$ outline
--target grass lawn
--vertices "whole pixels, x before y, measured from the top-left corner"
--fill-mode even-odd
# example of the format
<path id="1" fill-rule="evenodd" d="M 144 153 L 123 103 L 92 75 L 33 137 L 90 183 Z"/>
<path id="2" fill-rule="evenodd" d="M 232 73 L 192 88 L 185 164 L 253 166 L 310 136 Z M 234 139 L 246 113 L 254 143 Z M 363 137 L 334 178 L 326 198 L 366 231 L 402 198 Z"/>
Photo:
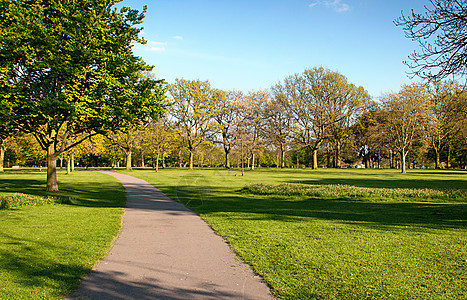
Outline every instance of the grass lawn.
<path id="1" fill-rule="evenodd" d="M 158 174 L 151 170 L 137 170 L 128 173 L 146 180 L 198 213 L 221 235 L 230 243 L 234 250 L 260 274 L 264 277 L 277 298 L 289 299 L 467 299 L 467 173 L 463 171 L 410 170 L 404 175 L 395 170 L 348 169 L 344 170 L 323 169 L 317 170 L 287 170 L 261 169 L 241 176 L 239 170 L 161 170 Z M 425 197 L 427 192 L 390 199 L 373 194 L 363 197 L 348 197 L 344 194 L 322 196 L 296 195 L 271 191 L 268 195 L 242 190 L 245 186 L 256 183 L 276 185 L 285 183 L 312 185 L 350 185 L 363 188 L 464 189 L 454 198 Z"/>
<path id="2" fill-rule="evenodd" d="M 91 271 L 97 262 L 105 256 L 121 227 L 121 216 L 125 200 L 124 189 L 118 181 L 110 176 L 93 172 L 76 172 L 71 175 L 59 174 L 59 192 L 50 194 L 45 193 L 46 174 L 30 170 L 8 170 L 4 173 L 0 173 L 0 194 L 21 193 L 43 196 L 51 195 L 65 199 L 68 204 L 49 204 L 38 206 L 29 206 L 0 210 L 0 299 L 59 299 L 77 288 L 81 278 Z"/>

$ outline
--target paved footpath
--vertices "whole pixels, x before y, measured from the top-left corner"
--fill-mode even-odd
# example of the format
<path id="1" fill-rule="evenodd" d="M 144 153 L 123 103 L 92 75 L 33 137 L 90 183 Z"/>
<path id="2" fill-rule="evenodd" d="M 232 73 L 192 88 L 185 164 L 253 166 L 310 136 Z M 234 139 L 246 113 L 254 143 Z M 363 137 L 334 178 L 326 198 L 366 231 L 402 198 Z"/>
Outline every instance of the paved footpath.
<path id="1" fill-rule="evenodd" d="M 268 287 L 259 276 L 255 276 L 251 268 L 239 260 L 222 238 L 216 234 L 201 218 L 181 204 L 172 200 L 146 181 L 127 175 L 111 172 L 101 171 L 120 180 L 125 187 L 127 200 L 122 230 L 107 258 L 103 259 L 89 276 L 83 279 L 79 289 L 67 299 L 273 299 Z"/>

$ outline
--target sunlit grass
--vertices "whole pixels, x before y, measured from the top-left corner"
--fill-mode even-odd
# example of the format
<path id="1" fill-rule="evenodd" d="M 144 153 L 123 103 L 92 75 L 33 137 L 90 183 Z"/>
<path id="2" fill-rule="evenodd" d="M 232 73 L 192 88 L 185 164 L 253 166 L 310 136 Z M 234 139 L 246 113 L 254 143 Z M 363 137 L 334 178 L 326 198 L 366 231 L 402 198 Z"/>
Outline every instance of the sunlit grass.
<path id="1" fill-rule="evenodd" d="M 0 199 L 8 203 L 8 209 L 0 210 L 0 299 L 59 299 L 77 288 L 81 278 L 90 272 L 95 264 L 105 256 L 120 229 L 124 202 L 124 190 L 120 183 L 111 176 L 90 172 L 76 172 L 71 175 L 59 174 L 59 182 L 60 192 L 49 194 L 45 192 L 45 174 L 31 171 L 0 173 Z M 56 199 L 66 199 L 69 204 L 57 204 Z"/>
<path id="2" fill-rule="evenodd" d="M 467 293 L 465 282 L 467 271 L 467 232 L 466 228 L 467 202 L 465 191 L 467 184 L 467 173 L 460 171 L 410 170 L 405 176 L 396 170 L 288 170 L 280 171 L 263 169 L 241 176 L 239 170 L 201 170 L 195 171 L 163 170 L 158 173 L 151 171 L 132 171 L 131 175 L 145 179 L 161 189 L 174 199 L 183 203 L 198 213 L 221 235 L 229 242 L 234 250 L 263 276 L 279 299 L 464 299 Z M 254 187 L 264 189 L 259 193 Z"/>

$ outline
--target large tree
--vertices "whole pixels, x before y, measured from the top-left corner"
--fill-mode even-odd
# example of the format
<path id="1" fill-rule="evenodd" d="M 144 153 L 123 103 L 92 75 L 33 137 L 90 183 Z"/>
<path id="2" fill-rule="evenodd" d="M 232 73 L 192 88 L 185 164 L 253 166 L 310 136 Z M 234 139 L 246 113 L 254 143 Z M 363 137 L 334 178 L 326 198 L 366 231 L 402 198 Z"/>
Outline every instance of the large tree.
<path id="1" fill-rule="evenodd" d="M 235 145 L 238 137 L 236 133 L 238 127 L 239 113 L 239 105 L 243 100 L 243 93 L 238 91 L 232 91 L 226 92 L 220 91 L 216 91 L 218 99 L 215 104 L 214 112 L 213 116 L 217 130 L 222 140 L 216 142 L 223 145 L 224 153 L 224 165 L 226 168 L 230 168 L 230 152 Z"/>
<path id="2" fill-rule="evenodd" d="M 412 10 L 409 15 L 403 15 L 399 18 L 395 20 L 395 25 L 403 27 L 406 37 L 418 43 L 421 49 L 419 52 L 416 51 L 409 56 L 410 61 L 405 63 L 412 69 L 413 74 L 425 79 L 432 81 L 438 81 L 450 75 L 457 76 L 465 76 L 467 72 L 467 2 L 464 0 L 429 0 L 431 5 L 426 5 L 424 13 L 417 13 Z"/>
<path id="3" fill-rule="evenodd" d="M 428 95 L 426 87 L 420 84 L 413 84 L 411 85 L 404 85 L 398 93 L 393 93 L 387 94 L 382 97 L 382 108 L 379 112 L 379 117 L 380 123 L 378 123 L 380 135 L 385 137 L 399 154 L 401 162 L 401 172 L 406 174 L 406 158 L 412 146 L 417 139 L 421 139 L 423 130 L 426 126 L 428 107 Z"/>
<path id="4" fill-rule="evenodd" d="M 263 111 L 264 125 L 262 128 L 262 133 L 266 139 L 276 146 L 280 153 L 280 164 L 281 168 L 285 168 L 285 156 L 290 139 L 290 132 L 291 120 L 286 109 L 278 100 L 274 98 L 270 98 L 267 102 Z"/>
<path id="5" fill-rule="evenodd" d="M 138 35 L 142 29 L 138 26 L 143 22 L 145 7 L 142 12 L 128 8 L 118 10 L 112 7 L 119 0 L 89 0 L 85 1 L 41 0 L 35 1 L 0 1 L 0 89 L 2 93 L 2 100 L 10 104 L 12 121 L 19 130 L 33 134 L 43 149 L 47 151 L 48 160 L 47 191 L 58 190 L 56 175 L 56 160 L 61 154 L 94 134 L 126 127 L 130 124 L 140 123 L 159 116 L 163 108 L 164 90 L 160 81 L 143 77 L 140 73 L 153 69 L 140 58 L 133 54 L 132 45 L 136 42 L 145 42 Z M 66 142 L 73 136 L 82 138 L 74 139 L 72 143 Z"/>
<path id="6" fill-rule="evenodd" d="M 428 111 L 429 117 L 427 121 L 426 132 L 429 145 L 433 149 L 435 156 L 435 168 L 441 168 L 441 161 L 440 157 L 443 150 L 450 145 L 452 145 L 452 141 L 462 129 L 461 122 L 466 116 L 460 117 L 458 107 L 461 102 L 463 92 L 457 84 L 452 82 L 442 81 L 444 82 L 435 82 L 430 87 L 430 93 Z"/>
<path id="7" fill-rule="evenodd" d="M 340 127 L 347 125 L 361 107 L 361 103 L 367 100 L 368 96 L 362 87 L 358 87 L 349 83 L 343 75 L 321 67 L 319 68 L 306 69 L 302 74 L 295 74 L 286 78 L 283 83 L 280 83 L 272 88 L 274 96 L 281 104 L 285 106 L 293 122 L 291 131 L 296 144 L 300 145 L 312 151 L 313 155 L 313 169 L 318 167 L 317 153 L 323 142 L 333 134 L 332 129 L 335 129 L 335 135 Z"/>
<path id="8" fill-rule="evenodd" d="M 176 79 L 175 83 L 169 85 L 168 89 L 172 99 L 172 104 L 170 112 L 171 118 L 177 126 L 185 145 L 189 152 L 189 169 L 192 170 L 193 166 L 194 151 L 202 142 L 206 140 L 207 134 L 213 129 L 212 118 L 214 114 L 215 104 L 220 99 L 217 94 L 208 81 Z"/>

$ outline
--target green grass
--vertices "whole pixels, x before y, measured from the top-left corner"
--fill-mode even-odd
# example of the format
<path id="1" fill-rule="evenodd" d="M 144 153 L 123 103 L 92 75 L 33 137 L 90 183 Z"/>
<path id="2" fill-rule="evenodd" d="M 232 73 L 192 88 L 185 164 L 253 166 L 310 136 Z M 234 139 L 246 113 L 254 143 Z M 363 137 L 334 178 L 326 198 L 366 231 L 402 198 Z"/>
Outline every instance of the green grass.
<path id="1" fill-rule="evenodd" d="M 105 256 L 121 227 L 121 216 L 125 199 L 124 190 L 120 183 L 111 176 L 92 172 L 76 172 L 71 175 L 59 174 L 59 192 L 51 194 L 45 193 L 45 174 L 30 170 L 26 171 L 10 171 L 0 174 L 0 193 L 5 201 L 8 197 L 10 205 L 8 209 L 0 210 L 0 299 L 60 299 L 77 288 L 81 278 L 90 272 L 97 262 Z M 69 204 L 57 204 L 55 199 L 66 200 Z M 41 206 L 34 205 L 36 199 Z"/>
<path id="2" fill-rule="evenodd" d="M 467 172 L 460 171 L 410 170 L 404 175 L 395 170 L 284 170 L 263 169 L 240 176 L 239 170 L 163 170 L 158 173 L 148 170 L 132 171 L 131 175 L 145 179 L 198 213 L 221 235 L 227 240 L 238 254 L 266 279 L 276 297 L 286 299 L 464 299 L 467 295 L 467 230 L 466 226 L 467 206 Z M 251 184 L 260 184 L 268 190 L 264 193 L 253 190 Z M 298 186 L 304 190 L 316 189 L 312 192 L 293 192 L 293 188 Z"/>

